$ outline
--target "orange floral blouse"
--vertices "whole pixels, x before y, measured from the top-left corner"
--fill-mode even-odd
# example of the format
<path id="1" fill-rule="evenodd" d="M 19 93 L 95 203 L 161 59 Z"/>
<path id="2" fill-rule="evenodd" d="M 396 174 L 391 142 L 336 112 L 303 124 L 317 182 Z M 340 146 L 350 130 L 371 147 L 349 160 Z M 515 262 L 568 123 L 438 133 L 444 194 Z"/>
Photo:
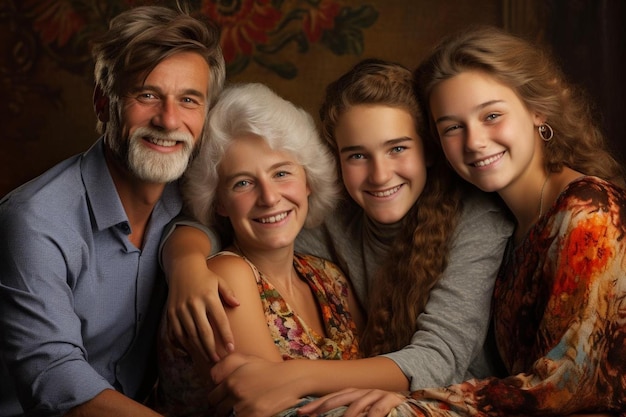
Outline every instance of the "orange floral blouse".
<path id="1" fill-rule="evenodd" d="M 548 212 L 537 223 L 516 248 L 510 243 L 496 283 L 493 309 L 496 340 L 503 360 L 511 376 L 501 379 L 472 380 L 444 388 L 420 390 L 411 394 L 409 401 L 393 411 L 394 415 L 433 416 L 473 416 L 564 415 L 576 412 L 610 412 L 624 416 L 626 408 L 626 191 L 596 177 L 584 177 L 571 183 Z"/>

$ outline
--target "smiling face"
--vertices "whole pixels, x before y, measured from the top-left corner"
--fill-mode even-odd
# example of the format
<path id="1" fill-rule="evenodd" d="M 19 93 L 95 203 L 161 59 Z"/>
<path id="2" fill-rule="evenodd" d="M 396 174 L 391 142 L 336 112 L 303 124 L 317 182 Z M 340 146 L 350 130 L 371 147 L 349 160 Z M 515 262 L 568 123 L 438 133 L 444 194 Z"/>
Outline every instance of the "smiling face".
<path id="1" fill-rule="evenodd" d="M 134 173 L 142 180 L 159 183 L 172 181 L 180 177 L 186 168 L 194 148 L 201 135 L 207 115 L 209 79 L 209 65 L 199 54 L 190 52 L 181 52 L 163 60 L 144 79 L 140 78 L 137 85 L 132 86 L 128 94 L 120 99 L 121 111 L 118 138 L 110 138 L 116 142 L 117 157 Z"/>
<path id="2" fill-rule="evenodd" d="M 285 248 L 293 249 L 293 242 L 303 226 L 307 216 L 309 191 L 305 171 L 295 158 L 288 153 L 270 149 L 265 140 L 254 135 L 234 139 L 221 160 L 218 170 L 220 181 L 217 197 L 217 213 L 230 219 L 235 235 L 236 241 L 243 251 L 264 251 Z"/>
<path id="3" fill-rule="evenodd" d="M 465 71 L 439 84 L 433 89 L 430 99 L 430 107 L 440 138 L 443 150 L 452 167 L 465 179 L 485 191 L 497 191 L 504 197 L 508 191 L 523 190 L 529 182 L 536 183 L 535 176 L 543 176 L 542 157 L 542 144 L 535 127 L 543 123 L 538 115 L 528 110 L 513 90 L 485 73 L 478 71 Z"/>
<path id="4" fill-rule="evenodd" d="M 384 224 L 399 222 L 409 211 L 423 191 L 426 180 L 426 165 L 422 141 L 416 131 L 413 118 L 410 113 L 403 109 L 379 105 L 355 105 L 340 116 L 334 134 L 340 159 L 343 182 L 349 194 L 371 219 Z"/>

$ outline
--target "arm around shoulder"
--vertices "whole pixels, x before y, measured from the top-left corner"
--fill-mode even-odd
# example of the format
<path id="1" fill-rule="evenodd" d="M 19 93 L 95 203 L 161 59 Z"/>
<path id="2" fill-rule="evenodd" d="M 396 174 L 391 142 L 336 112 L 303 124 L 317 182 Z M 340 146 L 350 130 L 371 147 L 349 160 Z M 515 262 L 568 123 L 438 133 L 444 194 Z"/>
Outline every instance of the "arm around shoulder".
<path id="1" fill-rule="evenodd" d="M 167 304 L 168 326 L 168 333 L 172 339 L 176 339 L 190 351 L 204 352 L 206 359 L 218 360 L 221 356 L 218 352 L 230 352 L 234 343 L 232 333 L 222 302 L 234 306 L 238 305 L 238 301 L 233 290 L 214 273 L 207 268 L 206 259 L 214 248 L 207 234 L 198 227 L 187 225 L 178 225 L 171 233 L 166 235 L 162 250 L 162 264 L 169 282 L 169 292 Z M 215 342 L 218 337 L 220 342 Z"/>

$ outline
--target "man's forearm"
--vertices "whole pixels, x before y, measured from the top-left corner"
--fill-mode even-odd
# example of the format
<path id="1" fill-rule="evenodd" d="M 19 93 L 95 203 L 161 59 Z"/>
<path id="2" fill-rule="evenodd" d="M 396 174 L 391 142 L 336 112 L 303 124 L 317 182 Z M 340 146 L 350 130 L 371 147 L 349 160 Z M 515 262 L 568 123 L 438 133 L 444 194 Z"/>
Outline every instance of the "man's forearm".
<path id="1" fill-rule="evenodd" d="M 131 399 L 116 391 L 108 389 L 102 392 L 92 399 L 81 405 L 75 407 L 65 414 L 66 417 L 108 417 L 112 416 L 121 417 L 158 417 L 162 415 L 147 407 Z"/>
<path id="2" fill-rule="evenodd" d="M 176 272 L 176 267 L 180 265 L 185 266 L 186 260 L 191 256 L 200 258 L 204 261 L 211 253 L 212 248 L 211 241 L 205 233 L 193 227 L 180 225 L 176 228 L 167 239 L 163 246 L 162 257 L 162 264 L 165 272 L 168 277 Z"/>

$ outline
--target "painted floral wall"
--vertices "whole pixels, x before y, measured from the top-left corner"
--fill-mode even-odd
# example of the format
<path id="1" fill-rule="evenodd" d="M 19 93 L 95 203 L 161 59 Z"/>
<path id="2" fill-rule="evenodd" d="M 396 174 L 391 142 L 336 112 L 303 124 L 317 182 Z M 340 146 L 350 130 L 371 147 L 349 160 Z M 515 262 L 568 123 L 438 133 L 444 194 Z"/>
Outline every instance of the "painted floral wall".
<path id="1" fill-rule="evenodd" d="M 413 68 L 442 35 L 473 23 L 503 25 L 503 1 L 495 0 L 283 0 L 186 0 L 185 4 L 198 16 L 212 20 L 221 27 L 221 42 L 228 65 L 227 77 L 231 81 L 254 81 L 266 83 L 281 95 L 316 115 L 326 85 L 359 60 L 368 57 L 391 59 Z M 91 96 L 93 87 L 90 41 L 106 28 L 108 20 L 123 10 L 136 5 L 154 3 L 172 6 L 176 1 L 104 0 L 0 0 L 0 118 L 2 125 L 0 160 L 0 196 L 65 158 L 88 148 L 96 138 Z"/>

